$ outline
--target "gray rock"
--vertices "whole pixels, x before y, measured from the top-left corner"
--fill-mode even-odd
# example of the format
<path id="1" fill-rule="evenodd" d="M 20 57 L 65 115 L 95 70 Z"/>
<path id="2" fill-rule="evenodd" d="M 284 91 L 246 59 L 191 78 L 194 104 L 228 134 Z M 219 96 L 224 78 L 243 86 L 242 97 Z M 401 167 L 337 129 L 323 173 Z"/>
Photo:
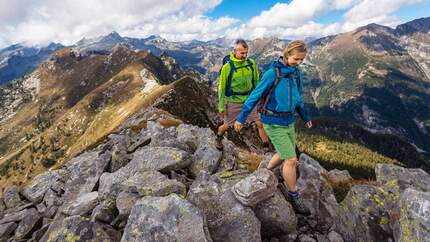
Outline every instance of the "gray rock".
<path id="1" fill-rule="evenodd" d="M 127 149 L 125 140 L 122 141 L 113 145 L 111 152 L 111 161 L 108 170 L 111 173 L 116 171 L 128 164 L 131 159 L 131 155 L 127 153 Z"/>
<path id="2" fill-rule="evenodd" d="M 92 213 L 91 217 L 91 221 L 98 221 L 103 222 L 109 224 L 114 221 L 114 220 L 118 214 L 118 211 L 116 207 L 116 203 L 114 199 L 105 199 L 107 200 L 103 200 L 100 204 L 95 207 Z"/>
<path id="3" fill-rule="evenodd" d="M 168 172 L 172 170 L 178 170 L 189 166 L 191 162 L 190 154 L 180 149 L 169 147 L 146 147 L 139 150 L 134 153 L 134 156 L 131 162 L 139 164 L 140 171 L 151 170 L 155 170 L 163 172 Z"/>
<path id="4" fill-rule="evenodd" d="M 254 210 L 255 214 L 261 223 L 261 230 L 262 236 L 268 238 L 276 236 L 290 233 L 296 230 L 297 222 L 297 218 L 293 209 L 291 205 L 285 199 L 281 192 L 277 191 L 272 197 L 262 202 L 256 206 Z"/>
<path id="5" fill-rule="evenodd" d="M 331 183 L 344 183 L 351 182 L 353 179 L 347 170 L 343 170 L 333 169 L 328 172 L 328 179 L 329 179 Z"/>
<path id="6" fill-rule="evenodd" d="M 38 242 L 47 231 L 50 225 L 50 223 L 48 224 L 44 224 L 41 228 L 37 230 L 33 233 L 31 239 L 27 242 Z"/>
<path id="7" fill-rule="evenodd" d="M 145 147 L 135 152 L 132 161 L 124 167 L 113 173 L 104 173 L 100 179 L 99 193 L 106 195 L 117 195 L 120 191 L 120 184 L 137 173 L 152 170 L 167 172 L 187 167 L 191 161 L 190 155 L 185 151 L 169 147 Z"/>
<path id="8" fill-rule="evenodd" d="M 237 183 L 231 188 L 236 198 L 243 204 L 247 206 L 254 206 L 263 201 L 273 196 L 276 191 L 277 187 L 278 181 L 274 174 L 270 170 L 266 169 L 258 169 L 253 173 Z"/>
<path id="9" fill-rule="evenodd" d="M 430 241 L 430 192 L 422 192 L 407 188 L 403 193 L 401 197 L 399 202 L 398 215 L 398 219 L 394 220 L 393 228 L 395 241 L 403 242 L 410 241 Z"/>
<path id="10" fill-rule="evenodd" d="M 48 209 L 53 206 L 61 206 L 63 203 L 63 201 L 61 197 L 59 196 L 57 196 L 56 192 L 55 192 L 49 188 L 45 193 L 43 200 L 46 205 L 46 206 Z"/>
<path id="11" fill-rule="evenodd" d="M 303 234 L 304 235 L 299 235 L 299 242 L 317 242 L 316 240 L 309 235 Z"/>
<path id="12" fill-rule="evenodd" d="M 66 204 L 65 205 L 62 211 L 65 214 L 70 216 L 79 215 L 83 215 L 87 214 L 93 210 L 97 205 L 99 201 L 99 196 L 98 192 L 93 192 L 85 194 L 84 194 L 80 196 L 75 200 L 71 201 Z"/>
<path id="13" fill-rule="evenodd" d="M 172 194 L 166 197 L 145 197 L 138 201 L 133 208 L 123 235 L 121 241 L 176 241 L 181 242 L 196 241 L 212 241 L 206 227 L 206 223 L 203 215 L 200 210 L 185 200 L 180 198 L 176 194 Z"/>
<path id="14" fill-rule="evenodd" d="M 24 209 L 16 212 L 10 213 L 5 214 L 3 218 L 0 220 L 0 224 L 3 224 L 11 222 L 16 222 L 20 221 L 26 216 L 28 209 Z"/>
<path id="15" fill-rule="evenodd" d="M 97 152 L 86 152 L 74 158 L 68 162 L 66 168 L 70 175 L 70 177 L 67 181 L 65 187 L 65 194 L 64 196 L 65 200 L 72 200 L 84 194 L 92 192 L 96 185 L 99 179 L 102 174 L 107 168 L 109 164 L 109 160 L 103 156 L 99 157 Z"/>
<path id="16" fill-rule="evenodd" d="M 297 236 L 298 238 L 298 233 L 296 232 L 294 232 L 287 235 L 284 235 L 280 237 L 280 241 L 283 242 L 296 242 Z"/>
<path id="17" fill-rule="evenodd" d="M 72 216 L 65 219 L 55 227 L 48 230 L 47 239 L 46 241 L 90 241 L 94 242 L 98 241 L 109 242 L 113 242 L 118 241 L 116 236 L 109 235 L 106 231 L 106 225 L 103 225 L 97 222 L 92 222 L 87 218 L 79 216 Z M 43 237 L 41 241 L 45 241 Z"/>
<path id="18" fill-rule="evenodd" d="M 315 235 L 317 242 L 330 242 L 326 236 L 321 234 L 317 234 Z"/>
<path id="19" fill-rule="evenodd" d="M 130 214 L 131 210 L 135 204 L 141 197 L 141 196 L 135 193 L 121 192 L 117 197 L 116 201 L 116 205 L 120 215 L 124 216 L 128 216 Z"/>
<path id="20" fill-rule="evenodd" d="M 46 204 L 41 203 L 39 204 L 37 204 L 36 207 L 37 211 L 41 214 L 44 214 L 46 212 L 47 208 L 45 205 Z"/>
<path id="21" fill-rule="evenodd" d="M 20 198 L 17 186 L 13 186 L 6 188 L 3 194 L 3 198 L 6 208 L 11 209 L 9 208 L 14 208 L 22 204 L 21 198 Z"/>
<path id="22" fill-rule="evenodd" d="M 142 137 L 135 141 L 132 145 L 127 148 L 127 152 L 130 153 L 132 153 L 136 151 L 137 149 L 147 145 L 150 144 L 151 140 L 151 138 L 149 137 Z"/>
<path id="23" fill-rule="evenodd" d="M 52 206 L 48 208 L 47 208 L 46 212 L 43 215 L 43 217 L 48 218 L 53 218 L 56 214 L 59 208 L 59 206 Z"/>
<path id="24" fill-rule="evenodd" d="M 192 185 L 187 195 L 187 199 L 199 208 L 206 216 L 208 222 L 208 226 L 212 239 L 215 241 L 237 242 L 242 241 L 261 241 L 260 229 L 261 227 L 260 222 L 255 215 L 251 208 L 243 205 L 236 199 L 231 191 L 231 187 L 234 183 L 243 178 L 240 174 L 238 179 L 234 179 L 233 172 L 227 172 L 228 176 L 224 173 L 216 174 L 212 176 L 206 173 L 201 172 Z M 225 177 L 225 180 L 220 177 Z"/>
<path id="25" fill-rule="evenodd" d="M 138 139 L 143 140 L 152 139 L 148 146 L 157 147 L 170 147 L 183 149 L 187 146 L 184 144 L 178 143 L 176 139 L 177 134 L 176 132 L 176 128 L 172 127 L 168 128 L 164 128 L 159 122 L 153 121 L 148 121 L 146 128 L 141 130 Z"/>
<path id="26" fill-rule="evenodd" d="M 14 222 L 10 222 L 8 223 L 0 224 L 0 242 L 2 239 L 6 239 L 12 236 L 13 231 L 14 232 L 18 225 Z"/>
<path id="27" fill-rule="evenodd" d="M 23 239 L 29 235 L 32 230 L 36 227 L 39 222 L 41 222 L 41 217 L 37 211 L 37 210 L 33 208 L 28 210 L 25 216 L 21 222 L 19 224 L 15 232 L 15 238 L 18 239 Z"/>
<path id="28" fill-rule="evenodd" d="M 402 191 L 408 188 L 412 188 L 418 191 L 426 192 L 430 191 L 430 175 L 421 169 L 408 169 L 398 166 L 391 164 L 377 164 L 375 171 L 376 176 L 378 184 L 382 187 L 388 192 L 394 193 L 400 195 Z"/>
<path id="29" fill-rule="evenodd" d="M 335 231 L 332 231 L 328 233 L 328 238 L 330 242 L 344 242 L 344 241 L 341 235 Z"/>
<path id="30" fill-rule="evenodd" d="M 357 185 L 351 188 L 351 189 L 342 203 L 343 213 L 339 215 L 340 221 L 336 223 L 336 231 L 340 232 L 345 241 L 386 241 L 391 238 L 393 233 L 388 222 L 389 220 L 386 208 L 386 202 L 387 200 L 383 192 L 377 187 L 366 185 Z"/>
<path id="31" fill-rule="evenodd" d="M 189 151 L 191 151 L 193 160 L 189 168 L 194 177 L 195 176 L 202 171 L 204 171 L 210 174 L 214 173 L 217 169 L 219 165 L 220 160 L 222 157 L 222 152 L 217 149 L 215 145 L 215 135 L 211 129 L 207 128 L 200 128 L 184 124 L 180 124 L 177 129 L 177 139 L 179 143 L 183 143 L 188 145 Z"/>
<path id="32" fill-rule="evenodd" d="M 224 139 L 222 143 L 224 148 L 223 147 L 222 157 L 219 163 L 218 167 L 217 172 L 222 172 L 235 170 L 238 166 L 238 162 L 237 153 L 239 152 L 238 149 L 234 143 L 228 140 Z"/>
<path id="33" fill-rule="evenodd" d="M 65 177 L 65 171 L 63 170 L 57 170 L 53 171 L 48 171 L 35 177 L 31 183 L 31 184 L 25 187 L 22 193 L 28 200 L 34 203 L 38 203 L 41 202 L 47 190 L 56 185 L 57 185 L 56 182 L 60 181 L 64 181 Z"/>
<path id="34" fill-rule="evenodd" d="M 4 211 L 6 208 L 6 207 L 3 201 L 3 198 L 0 197 L 0 213 Z"/>
<path id="35" fill-rule="evenodd" d="M 121 185 L 121 190 L 127 192 L 138 193 L 142 196 L 164 196 L 168 195 L 172 193 L 176 193 L 181 196 L 185 197 L 186 193 L 186 189 L 185 185 L 175 180 L 171 180 L 159 172 L 157 171 L 145 171 L 147 172 L 138 173 L 133 176 L 125 181 Z"/>
<path id="36" fill-rule="evenodd" d="M 297 180 L 297 187 L 301 194 L 302 199 L 304 204 L 310 209 L 312 215 L 316 215 L 319 213 L 320 205 L 320 200 L 325 199 L 322 195 L 323 188 L 328 189 L 326 196 L 333 196 L 334 199 L 334 194 L 330 185 L 322 176 L 321 174 L 326 173 L 326 171 L 317 161 L 306 155 L 302 154 L 298 162 L 298 168 L 301 176 Z M 337 206 L 337 202 L 335 205 Z"/>

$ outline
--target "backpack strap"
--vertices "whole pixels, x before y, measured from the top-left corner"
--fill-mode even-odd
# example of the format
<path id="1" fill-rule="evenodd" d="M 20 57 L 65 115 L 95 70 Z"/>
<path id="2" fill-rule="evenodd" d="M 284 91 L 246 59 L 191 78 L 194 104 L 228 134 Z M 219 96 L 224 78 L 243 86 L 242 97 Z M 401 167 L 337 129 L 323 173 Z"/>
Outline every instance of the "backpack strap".
<path id="1" fill-rule="evenodd" d="M 231 84 L 233 75 L 236 70 L 236 69 L 233 62 L 229 60 L 228 62 L 230 66 L 230 72 L 228 76 L 226 90 L 225 92 L 226 96 L 230 96 L 234 94 L 232 93 L 231 88 Z"/>
<path id="2" fill-rule="evenodd" d="M 251 80 L 252 84 L 252 88 L 250 92 L 255 89 L 254 80 L 254 67 L 252 62 L 251 59 L 247 59 L 248 66 L 251 68 L 252 78 Z"/>
<path id="3" fill-rule="evenodd" d="M 262 99 L 258 108 L 258 112 L 265 114 L 267 111 L 266 107 L 272 93 L 278 84 L 281 78 L 280 69 L 276 67 L 275 69 L 274 67 L 275 73 L 275 81 L 272 85 L 268 92 L 267 92 L 264 94 Z"/>

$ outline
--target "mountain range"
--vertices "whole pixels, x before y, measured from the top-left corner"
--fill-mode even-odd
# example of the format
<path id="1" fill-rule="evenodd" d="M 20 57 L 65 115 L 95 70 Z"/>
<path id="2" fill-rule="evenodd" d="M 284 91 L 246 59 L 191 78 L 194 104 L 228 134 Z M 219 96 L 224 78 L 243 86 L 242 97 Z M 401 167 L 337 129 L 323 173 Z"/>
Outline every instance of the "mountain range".
<path id="1" fill-rule="evenodd" d="M 119 36 L 115 31 L 108 35 L 92 39 L 83 38 L 72 46 L 64 47 L 58 44 L 52 44 L 45 48 L 29 51 L 25 47 L 17 45 L 1 50 L 0 63 L 4 63 L 0 73 L 19 73 L 15 70 L 26 70 L 12 80 L 3 79 L 4 84 L 0 88 L 0 160 L 4 176 L 11 166 L 22 169 L 18 174 L 37 174 L 37 170 L 47 169 L 41 164 L 60 163 L 94 145 L 112 132 L 130 115 L 144 107 L 162 94 L 173 90 L 169 84 L 186 75 L 192 75 L 206 90 L 208 80 L 215 80 L 221 65 L 222 57 L 228 53 L 232 41 L 224 38 L 208 41 L 171 42 L 157 36 L 140 39 Z M 386 135 L 388 140 L 400 140 L 395 142 L 385 142 L 403 146 L 399 149 L 394 147 L 381 149 L 376 144 L 368 147 L 382 154 L 409 164 L 412 160 L 415 166 L 428 167 L 430 140 L 430 55 L 430 18 L 422 18 L 400 25 L 396 29 L 374 24 L 364 26 L 353 31 L 310 41 L 308 56 L 302 68 L 304 75 L 304 97 L 307 107 L 314 118 L 329 117 L 337 122 L 322 122 L 327 129 L 339 127 L 334 133 L 345 136 L 362 145 L 366 145 L 373 136 L 366 133 L 366 138 L 355 136 L 358 129 L 340 123 L 356 125 L 376 135 Z M 266 71 L 272 61 L 279 57 L 288 41 L 275 38 L 265 38 L 249 41 L 251 53 L 262 71 Z M 174 106 L 176 110 L 168 110 L 178 116 L 191 111 Z M 204 95 L 208 102 L 217 102 L 213 92 Z M 196 116 L 184 117 L 191 122 L 195 121 Z M 14 183 L 13 175 L 8 175 L 8 182 Z M 213 123 L 208 126 L 213 128 L 217 125 Z"/>

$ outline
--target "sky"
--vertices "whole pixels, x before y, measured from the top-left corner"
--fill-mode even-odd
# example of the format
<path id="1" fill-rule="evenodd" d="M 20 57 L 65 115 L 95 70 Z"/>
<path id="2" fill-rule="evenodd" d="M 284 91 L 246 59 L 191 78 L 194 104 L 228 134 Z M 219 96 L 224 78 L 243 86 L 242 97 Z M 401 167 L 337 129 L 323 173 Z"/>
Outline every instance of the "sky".
<path id="1" fill-rule="evenodd" d="M 171 41 L 200 40 L 209 40 L 222 37 L 251 39 L 273 36 L 284 39 L 303 39 L 309 37 L 317 38 L 353 30 L 358 27 L 371 23 L 375 23 L 393 27 L 411 20 L 423 17 L 430 17 L 430 0 L 288 0 L 284 1 L 264 0 L 93 0 L 13 0 L 0 0 L 0 49 L 17 42 L 29 45 L 44 45 L 54 42 L 70 45 L 84 37 L 91 38 L 104 35 L 114 31 L 123 36 L 143 38 L 152 35 L 158 35 Z"/>

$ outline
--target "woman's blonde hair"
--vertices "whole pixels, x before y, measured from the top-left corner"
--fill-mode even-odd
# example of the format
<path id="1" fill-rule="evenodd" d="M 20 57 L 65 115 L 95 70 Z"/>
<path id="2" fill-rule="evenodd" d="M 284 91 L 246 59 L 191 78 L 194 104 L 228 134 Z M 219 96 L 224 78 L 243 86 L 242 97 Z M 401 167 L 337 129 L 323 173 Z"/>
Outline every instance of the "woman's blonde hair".
<path id="1" fill-rule="evenodd" d="M 283 52 L 284 58 L 288 58 L 293 52 L 307 53 L 307 48 L 305 42 L 301 40 L 293 40 L 295 41 L 291 41 L 284 50 L 284 54 Z"/>

